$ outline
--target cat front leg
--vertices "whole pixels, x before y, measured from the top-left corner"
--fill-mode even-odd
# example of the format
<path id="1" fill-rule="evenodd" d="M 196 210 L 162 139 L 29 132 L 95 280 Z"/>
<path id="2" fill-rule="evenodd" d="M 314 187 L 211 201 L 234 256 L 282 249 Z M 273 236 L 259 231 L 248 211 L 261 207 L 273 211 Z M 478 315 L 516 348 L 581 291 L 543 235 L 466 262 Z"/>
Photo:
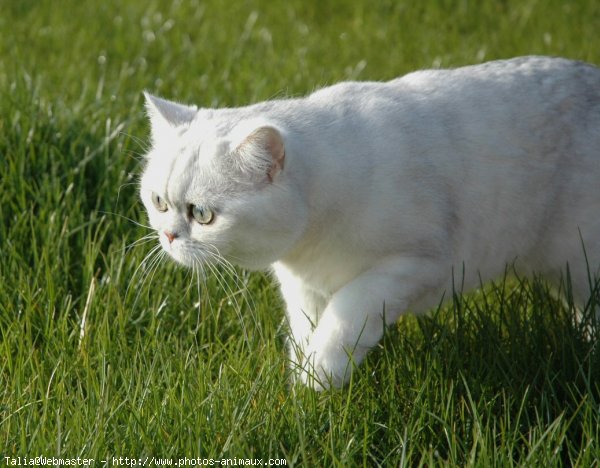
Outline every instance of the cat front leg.
<path id="1" fill-rule="evenodd" d="M 286 314 L 289 330 L 288 348 L 289 350 L 289 366 L 296 377 L 307 355 L 306 350 L 310 339 L 327 302 L 316 295 L 308 293 L 305 291 L 303 295 L 292 300 L 286 300 L 287 305 Z"/>
<path id="2" fill-rule="evenodd" d="M 292 273 L 281 265 L 277 265 L 275 269 L 280 285 L 280 289 L 286 304 L 286 317 L 289 330 L 288 343 L 290 367 L 294 373 L 301 368 L 306 355 L 306 350 L 309 338 L 313 332 L 327 304 L 327 297 L 309 287 Z"/>
<path id="3" fill-rule="evenodd" d="M 353 368 L 361 362 L 371 348 L 377 344 L 382 337 L 385 326 L 395 322 L 401 314 L 414 304 L 423 300 L 425 296 L 437 297 L 436 301 L 441 300 L 444 270 L 439 262 L 416 258 L 403 258 L 388 261 L 360 275 L 334 294 L 325 309 L 313 333 L 310 335 L 300 376 L 302 382 L 317 390 L 323 390 L 330 386 L 339 387 L 348 381 Z"/>

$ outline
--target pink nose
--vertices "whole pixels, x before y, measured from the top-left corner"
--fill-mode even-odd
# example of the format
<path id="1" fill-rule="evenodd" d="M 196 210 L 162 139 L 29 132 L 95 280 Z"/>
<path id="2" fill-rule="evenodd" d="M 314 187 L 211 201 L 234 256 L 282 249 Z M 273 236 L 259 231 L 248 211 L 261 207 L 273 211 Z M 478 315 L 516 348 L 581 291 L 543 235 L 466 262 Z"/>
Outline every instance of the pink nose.
<path id="1" fill-rule="evenodd" d="M 164 233 L 167 238 L 170 244 L 171 243 L 172 243 L 174 239 L 178 237 L 179 236 L 175 233 L 172 233 L 168 231 L 165 231 Z"/>

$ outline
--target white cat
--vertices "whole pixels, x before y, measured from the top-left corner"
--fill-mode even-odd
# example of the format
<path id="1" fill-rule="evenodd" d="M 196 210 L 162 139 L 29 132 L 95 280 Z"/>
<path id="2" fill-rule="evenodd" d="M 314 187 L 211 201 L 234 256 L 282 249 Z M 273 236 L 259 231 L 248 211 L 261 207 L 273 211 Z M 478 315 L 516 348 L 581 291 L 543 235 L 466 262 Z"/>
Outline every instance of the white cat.
<path id="1" fill-rule="evenodd" d="M 300 380 L 318 389 L 343 385 L 353 368 L 382 337 L 384 323 L 391 324 L 404 312 L 423 312 L 452 296 L 453 273 L 467 290 L 503 274 L 508 263 L 522 274 L 540 273 L 556 283 L 568 265 L 576 297 L 581 303 L 590 297 L 588 270 L 596 277 L 600 272 L 600 68 L 559 58 L 526 57 L 455 69 L 419 71 L 389 82 L 345 82 L 320 90 L 304 98 L 270 101 L 242 108 L 208 109 L 184 106 L 146 94 L 152 142 L 141 184 L 141 196 L 163 248 L 177 261 L 187 266 L 213 261 L 215 254 L 248 269 L 272 269 L 280 282 L 290 328 L 290 358 Z"/>

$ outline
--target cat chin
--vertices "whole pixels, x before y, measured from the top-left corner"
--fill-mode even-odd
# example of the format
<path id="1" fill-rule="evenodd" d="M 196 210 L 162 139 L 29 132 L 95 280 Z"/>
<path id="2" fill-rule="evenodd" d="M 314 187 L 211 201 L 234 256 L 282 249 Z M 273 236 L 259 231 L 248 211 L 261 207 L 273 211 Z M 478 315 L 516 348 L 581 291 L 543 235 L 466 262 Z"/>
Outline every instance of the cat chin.
<path id="1" fill-rule="evenodd" d="M 160 243 L 163 251 L 167 253 L 171 259 L 178 264 L 188 268 L 200 267 L 210 263 L 214 264 L 220 261 L 216 256 L 206 252 L 193 241 L 181 239 L 177 239 L 170 243 L 165 236 L 160 236 Z M 233 263 L 238 266 L 247 270 L 260 271 L 268 269 L 275 260 L 262 258 L 260 255 L 253 254 L 247 255 L 237 253 L 227 257 L 224 261 Z"/>
<path id="2" fill-rule="evenodd" d="M 169 255 L 172 260 L 176 263 L 180 265 L 188 268 L 192 268 L 195 266 L 202 264 L 202 262 L 199 262 L 191 257 L 182 255 L 176 254 L 172 252 L 169 252 Z"/>
<path id="3" fill-rule="evenodd" d="M 163 249 L 169 256 L 173 261 L 180 265 L 190 268 L 197 266 L 204 263 L 204 261 L 200 261 L 196 255 L 192 255 L 186 251 L 183 245 L 179 246 L 175 244 L 176 245 L 169 244 L 169 242 L 161 237 L 160 242 Z"/>
<path id="4" fill-rule="evenodd" d="M 171 259 L 176 263 L 185 267 L 191 268 L 200 262 L 195 261 L 192 256 L 182 254 L 180 252 L 170 249 L 166 251 Z"/>
<path id="5" fill-rule="evenodd" d="M 167 252 L 172 260 L 176 262 L 177 264 L 187 268 L 194 268 L 201 267 L 208 264 L 214 264 L 219 262 L 219 260 L 208 258 L 200 254 L 196 255 L 192 255 L 177 251 L 178 250 L 171 250 Z M 236 258 L 234 264 L 241 268 L 252 271 L 264 271 L 270 269 L 273 262 L 266 262 L 260 259 L 247 259 L 241 260 Z"/>

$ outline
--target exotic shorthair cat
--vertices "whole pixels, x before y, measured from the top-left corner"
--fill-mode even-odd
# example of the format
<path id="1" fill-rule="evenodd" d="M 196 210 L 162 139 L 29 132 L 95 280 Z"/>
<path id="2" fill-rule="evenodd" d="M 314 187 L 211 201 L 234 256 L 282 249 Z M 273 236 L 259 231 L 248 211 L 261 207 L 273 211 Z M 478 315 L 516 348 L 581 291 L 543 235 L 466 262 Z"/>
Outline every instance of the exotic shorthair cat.
<path id="1" fill-rule="evenodd" d="M 451 296 L 455 272 L 466 290 L 503 274 L 508 263 L 520 274 L 538 273 L 557 283 L 568 265 L 576 300 L 583 304 L 590 296 L 589 273 L 596 278 L 600 272 L 600 68 L 560 58 L 526 57 L 449 70 L 418 71 L 388 82 L 346 82 L 322 89 L 302 98 L 275 100 L 239 108 L 212 109 L 181 105 L 146 94 L 152 141 L 141 183 L 141 197 L 164 250 L 181 264 L 192 266 L 211 261 L 216 253 L 246 269 L 271 269 L 277 277 L 286 303 L 290 335 L 290 357 L 298 379 L 317 389 L 343 385 L 352 370 L 380 340 L 385 326 L 406 312 L 423 312 Z"/>

